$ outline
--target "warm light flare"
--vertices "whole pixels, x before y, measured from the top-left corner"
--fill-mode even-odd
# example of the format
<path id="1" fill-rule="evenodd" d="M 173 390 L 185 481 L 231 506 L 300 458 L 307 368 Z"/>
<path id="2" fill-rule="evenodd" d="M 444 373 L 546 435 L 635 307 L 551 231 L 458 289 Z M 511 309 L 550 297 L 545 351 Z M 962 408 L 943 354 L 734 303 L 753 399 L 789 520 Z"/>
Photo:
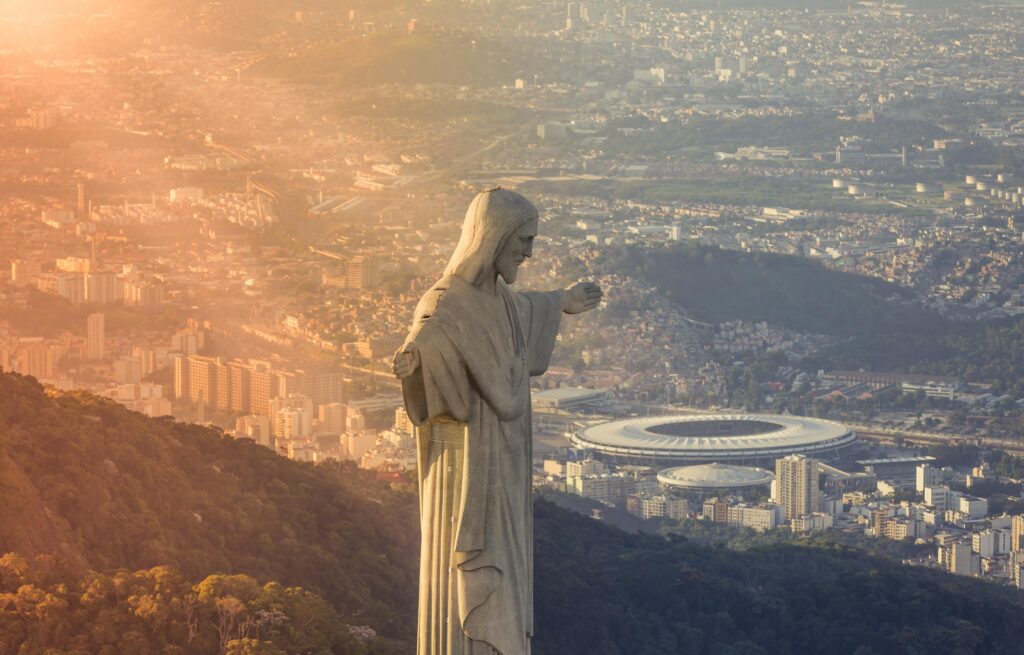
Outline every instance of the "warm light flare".
<path id="1" fill-rule="evenodd" d="M 56 12 L 71 9 L 70 3 L 62 3 L 53 1 L 35 2 L 28 0 L 0 0 L 0 19 L 19 21 L 35 21 L 52 15 Z"/>

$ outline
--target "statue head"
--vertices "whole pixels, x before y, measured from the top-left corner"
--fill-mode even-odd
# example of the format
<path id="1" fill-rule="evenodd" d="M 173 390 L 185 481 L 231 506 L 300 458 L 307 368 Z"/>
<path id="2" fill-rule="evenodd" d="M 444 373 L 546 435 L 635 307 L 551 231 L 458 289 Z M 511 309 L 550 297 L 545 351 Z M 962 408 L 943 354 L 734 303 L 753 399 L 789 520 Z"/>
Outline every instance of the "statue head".
<path id="1" fill-rule="evenodd" d="M 478 194 L 471 203 L 465 218 L 459 243 L 445 271 L 445 276 L 456 275 L 475 285 L 483 284 L 488 275 L 499 274 L 507 284 L 515 282 L 519 267 L 526 258 L 532 255 L 533 240 L 537 233 L 538 213 L 532 203 L 520 194 L 508 190 L 497 188 Z"/>
<path id="2" fill-rule="evenodd" d="M 534 238 L 537 234 L 539 220 L 535 217 L 522 225 L 509 235 L 505 239 L 499 247 L 498 253 L 495 259 L 495 268 L 497 272 L 507 284 L 515 283 L 520 265 L 528 258 L 532 256 Z"/>

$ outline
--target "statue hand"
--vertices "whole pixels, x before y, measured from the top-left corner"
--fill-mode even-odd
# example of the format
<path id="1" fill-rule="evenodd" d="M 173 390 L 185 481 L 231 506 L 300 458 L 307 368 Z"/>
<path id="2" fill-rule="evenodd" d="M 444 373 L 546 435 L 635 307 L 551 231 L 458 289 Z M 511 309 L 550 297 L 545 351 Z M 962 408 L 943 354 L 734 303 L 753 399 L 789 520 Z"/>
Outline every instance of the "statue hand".
<path id="1" fill-rule="evenodd" d="M 407 350 L 396 352 L 393 362 L 393 372 L 398 378 L 403 380 L 411 376 L 420 366 L 420 356 L 414 344 L 410 344 Z"/>
<path id="2" fill-rule="evenodd" d="M 599 285 L 592 282 L 581 282 L 563 291 L 563 297 L 562 308 L 563 312 L 570 314 L 579 314 L 593 309 L 597 307 L 601 301 L 603 293 Z"/>

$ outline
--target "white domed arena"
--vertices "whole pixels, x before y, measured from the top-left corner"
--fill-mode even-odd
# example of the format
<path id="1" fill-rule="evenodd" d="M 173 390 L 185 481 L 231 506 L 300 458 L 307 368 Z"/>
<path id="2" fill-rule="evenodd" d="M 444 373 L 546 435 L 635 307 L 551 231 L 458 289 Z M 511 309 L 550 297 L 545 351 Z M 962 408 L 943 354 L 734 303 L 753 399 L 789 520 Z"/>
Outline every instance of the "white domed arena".
<path id="1" fill-rule="evenodd" d="M 827 459 L 855 442 L 856 434 L 844 425 L 831 421 L 799 416 L 760 414 L 714 414 L 710 415 L 673 415 L 633 418 L 603 423 L 580 429 L 570 438 L 574 446 L 593 451 L 606 460 L 626 464 L 665 465 L 700 464 L 713 462 L 746 465 L 771 465 L 776 459 L 797 453 L 823 459 Z"/>
<path id="2" fill-rule="evenodd" d="M 686 491 L 707 491 L 736 490 L 769 486 L 775 478 L 774 474 L 764 469 L 726 464 L 712 463 L 671 468 L 660 471 L 657 476 L 658 482 L 666 486 Z"/>

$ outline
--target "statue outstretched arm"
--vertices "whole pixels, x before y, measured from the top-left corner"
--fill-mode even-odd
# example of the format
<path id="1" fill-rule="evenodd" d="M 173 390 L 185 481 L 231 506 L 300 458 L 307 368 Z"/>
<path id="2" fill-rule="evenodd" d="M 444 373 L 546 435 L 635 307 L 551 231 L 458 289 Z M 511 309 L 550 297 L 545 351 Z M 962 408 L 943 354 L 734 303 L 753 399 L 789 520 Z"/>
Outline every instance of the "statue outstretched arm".
<path id="1" fill-rule="evenodd" d="M 603 292 L 598 284 L 591 282 L 580 282 L 563 291 L 562 302 L 562 312 L 569 314 L 577 314 L 592 310 L 600 304 L 603 296 Z"/>

